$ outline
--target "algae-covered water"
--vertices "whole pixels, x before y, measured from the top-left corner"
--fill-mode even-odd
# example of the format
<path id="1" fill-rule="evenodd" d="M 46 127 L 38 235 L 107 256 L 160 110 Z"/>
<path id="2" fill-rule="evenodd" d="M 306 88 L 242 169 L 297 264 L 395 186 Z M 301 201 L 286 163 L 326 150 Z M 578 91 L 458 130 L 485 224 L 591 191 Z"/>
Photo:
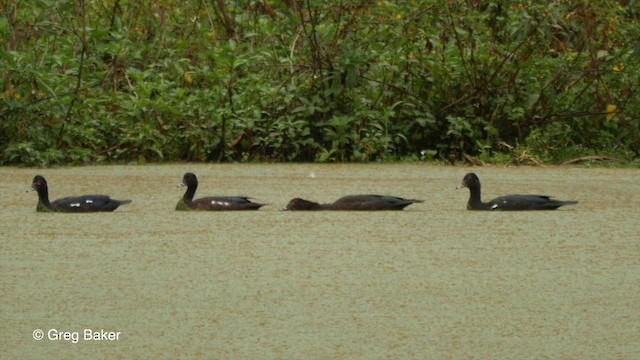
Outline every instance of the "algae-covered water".
<path id="1" fill-rule="evenodd" d="M 391 165 L 180 165 L 114 166 L 47 169 L 0 168 L 0 301 L 0 359 L 102 358 L 151 359 L 200 358 L 233 359 L 372 359 L 505 358 L 639 359 L 640 351 L 640 171 L 633 169 L 531 168 L 466 168 L 413 164 Z M 455 190 L 468 170 L 479 174 L 485 199 L 512 193 L 548 194 L 564 200 L 579 200 L 580 204 L 548 212 L 467 212 L 468 189 Z M 328 203 L 346 194 L 378 193 L 426 200 L 399 212 L 280 212 L 289 199 L 297 197 Z M 47 177 L 51 198 L 102 192 L 118 199 L 134 200 L 112 213 L 87 214 L 36 213 L 37 193 L 27 191 L 35 174 Z M 185 171 L 195 172 L 201 182 L 196 196 L 247 195 L 270 205 L 256 212 L 177 212 L 173 210 L 184 189 L 176 187 Z"/>

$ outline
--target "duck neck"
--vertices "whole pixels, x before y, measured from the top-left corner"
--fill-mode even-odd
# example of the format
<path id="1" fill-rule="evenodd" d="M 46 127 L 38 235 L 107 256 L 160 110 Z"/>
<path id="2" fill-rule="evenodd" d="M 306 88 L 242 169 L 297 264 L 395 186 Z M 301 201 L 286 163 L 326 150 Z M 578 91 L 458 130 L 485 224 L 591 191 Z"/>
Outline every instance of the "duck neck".
<path id="1" fill-rule="evenodd" d="M 333 204 L 327 204 L 313 203 L 313 210 L 333 210 L 334 208 Z"/>
<path id="2" fill-rule="evenodd" d="M 470 192 L 470 197 L 468 202 L 467 207 L 470 210 L 481 209 L 483 205 L 483 204 L 481 200 L 481 189 L 480 185 L 476 185 L 478 186 L 471 187 L 469 188 Z"/>
<path id="3" fill-rule="evenodd" d="M 45 188 L 39 189 L 37 190 L 39 201 L 37 208 L 38 211 L 47 211 L 50 207 L 50 203 L 48 193 L 48 189 L 46 186 Z"/>
<path id="4" fill-rule="evenodd" d="M 194 198 L 197 187 L 197 185 L 190 185 L 192 186 L 188 186 L 183 196 L 183 201 L 184 199 L 185 203 L 189 203 L 192 202 L 193 198 Z"/>

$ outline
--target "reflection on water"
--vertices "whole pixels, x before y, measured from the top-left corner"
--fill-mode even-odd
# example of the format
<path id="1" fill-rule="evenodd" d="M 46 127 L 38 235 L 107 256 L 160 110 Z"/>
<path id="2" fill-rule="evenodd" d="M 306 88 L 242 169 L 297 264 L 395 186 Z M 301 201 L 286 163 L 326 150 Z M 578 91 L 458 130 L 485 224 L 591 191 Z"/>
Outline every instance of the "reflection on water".
<path id="1" fill-rule="evenodd" d="M 190 357 L 241 358 L 409 358 L 438 357 L 519 358 L 539 354 L 553 358 L 630 358 L 637 353 L 638 295 L 640 281 L 637 239 L 640 196 L 637 170 L 550 168 L 477 168 L 486 198 L 512 193 L 541 193 L 580 201 L 579 205 L 553 212 L 491 213 L 465 211 L 468 191 L 455 189 L 468 169 L 417 164 L 390 165 L 180 165 L 122 166 L 45 169 L 3 168 L 0 174 L 0 206 L 2 214 L 1 305 L 3 321 L 0 347 L 12 358 L 51 358 L 90 357 L 99 351 L 109 357 L 145 358 Z M 35 173 L 46 175 L 52 198 L 96 192 L 135 201 L 109 214 L 36 214 L 36 193 L 26 192 Z M 378 193 L 426 200 L 399 212 L 288 212 L 279 210 L 293 197 L 329 203 L 344 195 Z M 200 181 L 197 196 L 246 195 L 270 204 L 257 212 L 177 212 L 173 210 L 184 189 L 176 187 L 185 171 L 195 171 Z M 80 332 L 78 343 L 33 339 L 33 330 Z M 83 341 L 83 329 L 121 332 L 117 341 Z"/>

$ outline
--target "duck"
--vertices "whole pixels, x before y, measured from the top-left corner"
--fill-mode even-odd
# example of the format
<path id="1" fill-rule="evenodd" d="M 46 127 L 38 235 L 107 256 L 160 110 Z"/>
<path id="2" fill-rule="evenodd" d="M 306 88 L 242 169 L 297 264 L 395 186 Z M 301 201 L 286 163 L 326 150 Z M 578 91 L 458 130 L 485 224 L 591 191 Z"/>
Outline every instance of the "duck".
<path id="1" fill-rule="evenodd" d="M 112 212 L 120 206 L 131 203 L 131 200 L 115 200 L 106 195 L 87 195 L 61 198 L 50 202 L 48 194 L 48 184 L 44 177 L 37 174 L 34 178 L 31 186 L 33 190 L 37 191 L 39 200 L 36 209 L 39 212 L 59 212 L 70 213 L 93 212 Z"/>
<path id="2" fill-rule="evenodd" d="M 422 203 L 424 200 L 410 199 L 406 199 L 392 196 L 376 195 L 349 195 L 341 198 L 330 204 L 323 204 L 299 198 L 292 199 L 286 206 L 284 210 L 306 211 L 313 210 L 334 210 L 357 211 L 371 211 L 394 210 L 401 210 L 414 203 Z"/>
<path id="3" fill-rule="evenodd" d="M 549 196 L 543 195 L 508 195 L 499 197 L 485 203 L 481 201 L 481 185 L 478 176 L 474 173 L 467 173 L 463 179 L 461 186 L 470 189 L 470 197 L 467 206 L 467 210 L 489 210 L 516 211 L 539 210 L 555 210 L 563 206 L 577 204 L 579 201 L 562 201 L 553 199 Z"/>
<path id="4" fill-rule="evenodd" d="M 183 179 L 180 186 L 186 186 L 187 189 L 182 198 L 178 203 L 175 210 L 182 211 L 194 210 L 209 211 L 249 210 L 257 210 L 268 204 L 255 203 L 251 201 L 251 198 L 243 196 L 218 196 L 201 198 L 194 200 L 195 193 L 198 186 L 198 179 L 194 173 L 188 172 L 183 175 Z"/>

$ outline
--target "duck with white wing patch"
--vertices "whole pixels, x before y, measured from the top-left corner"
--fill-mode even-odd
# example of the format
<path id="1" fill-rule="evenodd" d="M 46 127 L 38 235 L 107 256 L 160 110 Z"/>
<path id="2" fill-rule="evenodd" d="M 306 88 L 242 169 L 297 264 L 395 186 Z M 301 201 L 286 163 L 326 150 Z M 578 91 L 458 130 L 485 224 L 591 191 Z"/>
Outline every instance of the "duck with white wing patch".
<path id="1" fill-rule="evenodd" d="M 68 213 L 85 212 L 112 212 L 120 206 L 131 203 L 131 200 L 115 200 L 106 195 L 87 195 L 63 198 L 52 201 L 49 200 L 48 189 L 48 185 L 44 177 L 38 175 L 34 177 L 31 187 L 37 192 L 39 198 L 36 210 L 39 212 L 64 212 Z"/>
<path id="2" fill-rule="evenodd" d="M 266 204 L 255 203 L 251 201 L 249 197 L 241 196 L 222 196 L 206 197 L 194 200 L 195 193 L 198 186 L 198 181 L 196 175 L 192 173 L 185 173 L 181 185 L 188 187 L 182 198 L 177 204 L 175 209 L 179 211 L 197 210 L 204 211 L 224 211 L 247 210 L 257 210 Z"/>

